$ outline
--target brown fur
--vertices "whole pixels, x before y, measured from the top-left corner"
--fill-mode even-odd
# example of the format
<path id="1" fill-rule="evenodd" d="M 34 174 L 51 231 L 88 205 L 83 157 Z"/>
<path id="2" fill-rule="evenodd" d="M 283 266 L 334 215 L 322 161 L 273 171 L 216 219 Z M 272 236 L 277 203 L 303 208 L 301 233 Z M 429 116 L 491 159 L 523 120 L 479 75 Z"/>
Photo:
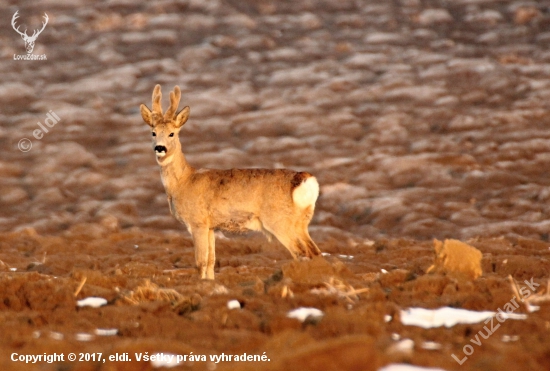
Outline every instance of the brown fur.
<path id="1" fill-rule="evenodd" d="M 319 256 L 320 251 L 309 235 L 308 226 L 313 214 L 318 188 L 317 181 L 313 178 L 313 185 L 303 183 L 313 176 L 309 173 L 292 171 L 285 169 L 231 169 L 227 170 L 209 169 L 197 170 L 187 163 L 178 138 L 179 131 L 188 118 L 190 109 L 186 107 L 176 114 L 181 94 L 178 86 L 170 94 L 170 108 L 162 115 L 160 86 L 158 84 L 152 93 L 153 111 L 149 110 L 144 104 L 140 108 L 143 119 L 152 128 L 153 138 L 153 147 L 157 153 L 157 161 L 161 168 L 161 176 L 167 195 L 170 210 L 175 218 L 186 225 L 194 240 L 196 262 L 201 278 L 214 279 L 215 246 L 214 230 L 223 230 L 233 232 L 242 232 L 248 230 L 262 231 L 269 237 L 273 235 L 286 247 L 294 258 Z M 311 187 L 300 189 L 306 190 L 307 197 L 300 198 L 308 203 L 307 207 L 298 207 L 293 200 L 294 191 L 300 187 Z M 315 195 L 309 206 L 311 193 Z"/>
<path id="2" fill-rule="evenodd" d="M 312 176 L 312 175 L 306 172 L 295 172 L 291 182 L 291 190 L 292 190 L 300 185 L 308 178 Z"/>

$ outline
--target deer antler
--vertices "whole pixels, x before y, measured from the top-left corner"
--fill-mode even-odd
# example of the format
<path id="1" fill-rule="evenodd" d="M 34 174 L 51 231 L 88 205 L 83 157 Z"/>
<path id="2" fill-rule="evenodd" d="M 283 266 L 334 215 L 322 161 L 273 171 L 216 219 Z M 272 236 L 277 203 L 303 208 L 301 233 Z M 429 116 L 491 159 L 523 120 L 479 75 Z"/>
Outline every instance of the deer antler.
<path id="1" fill-rule="evenodd" d="M 40 31 L 34 30 L 33 35 L 32 34 L 31 39 L 33 38 L 35 39 L 45 28 L 47 24 L 49 19 L 47 14 L 45 12 L 44 19 L 45 17 L 45 22 L 41 22 L 43 23 L 42 29 Z"/>
<path id="2" fill-rule="evenodd" d="M 181 91 L 179 87 L 180 86 L 175 86 L 173 91 L 171 92 L 170 93 L 170 106 L 166 112 L 164 116 L 165 119 L 172 119 L 178 108 L 181 96 Z"/>
<path id="3" fill-rule="evenodd" d="M 155 113 L 162 115 L 161 98 L 162 96 L 161 91 L 161 87 L 158 83 L 154 88 L 152 98 L 153 103 L 152 108 L 152 112 Z"/>
<path id="4" fill-rule="evenodd" d="M 12 18 L 11 24 L 14 30 L 22 36 L 24 37 L 28 37 L 28 35 L 26 33 L 27 29 L 26 28 L 24 32 L 19 31 L 19 25 L 16 29 L 16 19 L 19 17 L 18 12 L 19 11 L 16 11 Z"/>

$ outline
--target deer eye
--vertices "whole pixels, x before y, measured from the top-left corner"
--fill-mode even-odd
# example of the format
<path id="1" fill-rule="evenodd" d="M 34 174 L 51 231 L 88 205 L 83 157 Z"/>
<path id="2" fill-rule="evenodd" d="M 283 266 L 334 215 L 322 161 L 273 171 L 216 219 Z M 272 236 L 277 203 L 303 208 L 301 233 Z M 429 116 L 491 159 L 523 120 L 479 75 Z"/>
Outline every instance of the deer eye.
<path id="1" fill-rule="evenodd" d="M 154 132 L 152 132 L 152 136 L 155 137 L 156 135 L 156 133 Z"/>
<path id="2" fill-rule="evenodd" d="M 173 137 L 174 135 L 174 133 L 170 133 L 169 136 L 169 137 Z"/>

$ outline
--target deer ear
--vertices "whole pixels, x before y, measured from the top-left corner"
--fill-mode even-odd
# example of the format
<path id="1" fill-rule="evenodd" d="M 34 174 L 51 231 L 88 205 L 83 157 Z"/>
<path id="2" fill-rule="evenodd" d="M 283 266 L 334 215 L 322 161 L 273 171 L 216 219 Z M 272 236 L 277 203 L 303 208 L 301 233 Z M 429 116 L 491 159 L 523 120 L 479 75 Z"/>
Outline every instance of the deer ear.
<path id="1" fill-rule="evenodd" d="M 189 106 L 186 106 L 178 113 L 175 120 L 175 124 L 176 128 L 179 128 L 183 126 L 188 119 L 190 113 L 190 109 Z"/>
<path id="2" fill-rule="evenodd" d="M 153 126 L 152 113 L 144 104 L 141 104 L 140 107 L 140 111 L 143 119 L 145 123 L 146 123 L 152 127 Z"/>

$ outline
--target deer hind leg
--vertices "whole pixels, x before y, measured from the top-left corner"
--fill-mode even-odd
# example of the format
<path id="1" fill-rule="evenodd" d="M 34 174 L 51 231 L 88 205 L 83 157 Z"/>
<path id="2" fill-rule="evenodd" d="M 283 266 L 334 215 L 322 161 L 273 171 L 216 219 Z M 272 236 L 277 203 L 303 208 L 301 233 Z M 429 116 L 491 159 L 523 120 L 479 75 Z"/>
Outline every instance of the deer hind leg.
<path id="1" fill-rule="evenodd" d="M 272 225 L 264 225 L 265 230 L 276 237 L 279 242 L 284 245 L 286 249 L 290 252 L 293 258 L 296 259 L 303 257 L 309 257 L 307 243 L 302 242 L 303 238 L 297 232 L 296 226 L 291 223 L 280 222 Z"/>
<path id="2" fill-rule="evenodd" d="M 321 252 L 317 245 L 315 243 L 310 236 L 307 229 L 307 222 L 306 225 L 299 241 L 305 251 L 305 256 L 312 258 L 321 254 Z"/>
<path id="3" fill-rule="evenodd" d="M 192 228 L 192 234 L 194 243 L 195 253 L 195 257 L 196 263 L 199 273 L 201 279 L 213 279 L 213 269 L 212 272 L 212 278 L 208 278 L 208 268 L 209 246 L 210 245 L 209 240 L 209 229 L 204 227 Z"/>
<path id="4" fill-rule="evenodd" d="M 304 209 L 300 210 L 300 214 L 297 218 L 297 222 L 299 234 L 299 240 L 303 247 L 306 256 L 311 258 L 321 254 L 321 252 L 310 236 L 308 230 L 308 226 L 313 216 L 313 206 L 309 206 Z"/>
<path id="5" fill-rule="evenodd" d="M 302 246 L 297 238 L 294 238 L 287 233 L 279 233 L 274 230 L 270 230 L 270 233 L 274 235 L 281 244 L 283 244 L 290 253 L 295 260 L 305 255 L 305 251 L 304 251 Z"/>

